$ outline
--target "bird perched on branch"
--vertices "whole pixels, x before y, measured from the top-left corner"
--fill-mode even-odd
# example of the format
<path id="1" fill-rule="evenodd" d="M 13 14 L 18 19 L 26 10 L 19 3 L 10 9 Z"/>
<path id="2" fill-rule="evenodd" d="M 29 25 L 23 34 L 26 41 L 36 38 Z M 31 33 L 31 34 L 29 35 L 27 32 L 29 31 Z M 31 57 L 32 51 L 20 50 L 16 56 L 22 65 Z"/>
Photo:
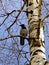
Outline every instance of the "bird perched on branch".
<path id="1" fill-rule="evenodd" d="M 28 33 L 27 29 L 24 24 L 19 25 L 21 26 L 20 35 L 21 35 L 20 40 L 20 44 L 23 45 L 24 45 L 25 40 L 25 36 L 26 37 Z"/>

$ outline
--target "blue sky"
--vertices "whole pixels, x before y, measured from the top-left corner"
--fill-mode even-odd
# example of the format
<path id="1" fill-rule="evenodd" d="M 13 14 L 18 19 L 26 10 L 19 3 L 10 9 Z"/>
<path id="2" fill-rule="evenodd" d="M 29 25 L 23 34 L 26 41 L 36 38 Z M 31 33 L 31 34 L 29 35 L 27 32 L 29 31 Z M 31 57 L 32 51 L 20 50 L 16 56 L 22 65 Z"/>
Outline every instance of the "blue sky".
<path id="1" fill-rule="evenodd" d="M 19 60 L 19 63 L 21 63 L 19 65 L 23 65 L 27 61 L 26 58 L 23 57 L 26 56 L 23 53 L 22 56 L 21 55 L 19 55 L 19 51 L 18 50 L 23 48 L 23 51 L 26 50 L 26 52 L 29 51 L 29 46 L 28 46 L 28 42 L 26 40 L 25 45 L 23 46 L 24 47 L 20 46 L 20 43 L 19 42 L 20 39 L 19 38 L 14 38 L 14 40 L 13 39 L 8 39 L 8 40 L 0 41 L 0 59 L 2 59 L 2 60 L 0 60 L 0 65 L 3 65 L 6 64 L 6 65 L 16 65 L 16 62 L 17 62 L 17 65 L 18 65 L 18 60 Z M 22 0 L 19 0 L 19 1 L 18 0 L 2 0 L 2 5 L 0 1 L 0 16 L 7 13 L 10 13 L 12 10 L 17 10 L 21 8 L 23 2 L 22 2 Z M 15 13 L 15 12 L 12 14 L 5 20 L 4 24 L 2 26 L 0 26 L 0 38 L 8 37 L 9 35 L 7 31 L 5 31 L 7 27 L 8 28 L 13 22 L 15 20 L 15 17 L 18 14 L 18 12 Z M 28 23 L 27 23 L 27 16 L 26 16 L 26 13 L 22 12 L 14 25 L 11 27 L 10 32 L 12 35 L 18 35 L 20 30 L 20 26 L 19 25 L 20 25 L 20 22 L 23 23 L 28 27 L 27 25 Z M 0 24 L 2 24 L 4 19 L 6 18 L 6 16 L 3 17 L 0 17 Z M 29 54 L 27 55 L 29 59 L 30 57 Z M 23 8 L 26 9 L 26 6 Z M 26 42 L 27 42 L 27 46 L 26 46 Z M 17 42 L 18 42 L 18 45 L 17 45 Z M 19 56 L 19 58 L 17 58 Z M 24 46 L 25 46 L 25 47 Z M 26 49 L 27 49 L 27 50 Z M 23 61 L 23 62 L 22 62 Z M 9 64 L 8 64 L 9 63 Z"/>
<path id="2" fill-rule="evenodd" d="M 49 18 L 48 18 L 45 20 L 45 26 L 44 26 L 44 36 L 45 36 L 45 52 L 46 52 L 46 56 L 48 61 L 49 61 L 49 57 L 48 56 L 49 55 L 49 37 L 48 37 L 49 36 Z M 47 15 L 49 14 L 49 12 L 47 11 L 47 9 L 49 10 L 49 6 L 44 7 L 44 6 L 42 7 L 42 19 Z M 49 0 L 44 0 L 45 1 L 45 5 L 46 3 L 49 4 Z M 46 8 L 48 8 L 46 9 Z"/>
<path id="3" fill-rule="evenodd" d="M 27 39 L 24 46 L 25 46 L 24 48 L 22 46 L 20 46 L 20 43 L 19 46 L 18 46 L 19 48 L 17 49 L 17 45 L 15 44 L 15 42 L 18 42 L 19 43 L 19 40 L 21 40 L 18 37 L 16 41 L 13 41 L 13 39 L 8 39 L 8 40 L 5 40 L 0 42 L 0 58 L 2 59 L 2 61 L 0 61 L 0 65 L 3 65 L 4 63 L 6 63 L 6 65 L 7 65 L 8 62 L 10 62 L 10 64 L 9 65 L 16 65 L 16 63 L 15 62 L 17 62 L 17 60 L 16 59 L 17 59 L 17 57 L 16 58 L 14 54 L 16 54 L 16 53 L 18 54 L 17 52 L 16 49 L 18 50 L 18 49 L 22 49 L 23 48 L 23 50 L 29 51 L 29 45 L 25 46 L 26 44 L 28 44 Z M 11 12 L 11 11 L 16 9 L 17 10 L 17 9 L 20 9 L 23 3 L 23 0 L 2 0 L 2 4 L 0 3 L 0 16 L 1 14 L 6 14 L 8 12 L 8 13 Z M 23 13 L 22 12 L 15 24 L 12 26 L 12 28 L 10 29 L 10 32 L 11 34 L 15 35 L 15 34 L 19 34 L 19 31 L 20 31 L 20 26 L 19 25 L 20 25 L 20 22 L 23 23 L 26 25 L 26 27 L 28 27 L 27 16 L 26 16 L 26 13 L 23 12 Z M 13 21 L 15 20 L 15 17 L 18 14 L 18 12 L 15 13 L 15 12 L 6 19 L 5 23 L 2 26 L 0 26 L 0 38 L 7 37 L 8 36 L 8 32 L 7 31 L 5 31 L 6 28 L 9 27 L 9 25 L 11 25 Z M 49 55 L 49 37 L 48 36 L 49 35 L 49 24 L 48 23 L 45 23 L 45 28 L 44 31 L 45 31 L 45 48 L 46 48 L 46 55 L 48 59 L 48 55 Z M 44 10 L 42 11 L 42 18 L 44 18 L 44 16 L 47 14 L 47 12 L 46 9 L 44 8 Z M 6 16 L 5 17 L 0 17 L 0 25 L 3 21 L 5 19 Z M 22 61 L 26 62 L 23 60 L 22 56 L 21 59 L 19 59 L 20 61 L 21 62 L 20 65 L 23 65 Z M 49 0 L 45 0 L 46 2 L 49 2 Z M 30 58 L 29 54 L 27 56 L 28 56 L 28 58 Z M 4 11 L 2 5 L 4 6 Z M 26 6 L 23 8 L 26 9 Z M 49 19 L 46 20 L 46 22 L 48 21 Z M 15 37 L 14 39 L 16 39 Z M 1 48 L 2 46 L 3 48 Z M 15 50 L 14 52 L 13 50 Z M 12 59 L 12 61 L 10 61 Z M 6 60 L 8 61 L 6 62 Z M 48 31 L 48 34 L 47 31 Z M 4 47 L 5 47 L 5 50 Z M 12 47 L 12 50 L 11 50 Z M 13 61 L 13 64 L 12 64 Z M 18 4 L 18 3 L 20 3 Z M 47 27 L 46 26 L 47 25 Z M 25 58 L 24 58 L 26 60 Z M 48 29 L 47 28 L 48 28 Z M 27 43 L 26 42 L 27 42 Z M 9 49 L 10 49 L 10 50 Z M 11 55 L 11 56 L 10 56 Z M 16 55 L 17 56 L 17 55 Z M 15 60 L 15 61 L 14 60 Z"/>

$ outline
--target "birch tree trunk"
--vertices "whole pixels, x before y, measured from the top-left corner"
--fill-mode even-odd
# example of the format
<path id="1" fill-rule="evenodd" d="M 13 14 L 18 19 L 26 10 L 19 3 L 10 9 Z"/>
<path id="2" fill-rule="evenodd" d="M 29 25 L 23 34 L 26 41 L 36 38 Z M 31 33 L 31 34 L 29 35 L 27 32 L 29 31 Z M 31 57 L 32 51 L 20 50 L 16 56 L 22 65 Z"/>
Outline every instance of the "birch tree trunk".
<path id="1" fill-rule="evenodd" d="M 42 15 L 41 11 L 42 7 L 42 0 L 28 0 L 28 17 L 29 31 L 29 35 L 30 33 L 29 37 L 32 38 L 29 43 L 30 49 L 30 57 L 31 55 L 30 65 L 49 65 L 48 61 L 46 61 L 45 51 L 44 44 L 44 34 L 43 30 L 44 32 L 43 27 L 43 23 L 41 19 L 41 15 Z M 30 12 L 30 13 L 29 14 L 29 12 Z"/>

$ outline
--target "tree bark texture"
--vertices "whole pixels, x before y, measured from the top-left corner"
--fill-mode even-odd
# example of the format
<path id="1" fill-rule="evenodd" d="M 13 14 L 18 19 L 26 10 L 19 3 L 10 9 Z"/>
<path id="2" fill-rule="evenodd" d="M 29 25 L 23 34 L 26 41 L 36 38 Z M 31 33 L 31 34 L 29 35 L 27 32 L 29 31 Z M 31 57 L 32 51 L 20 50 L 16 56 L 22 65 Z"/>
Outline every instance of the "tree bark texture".
<path id="1" fill-rule="evenodd" d="M 27 15 L 28 19 L 29 31 L 29 37 L 33 39 L 30 39 L 29 45 L 30 47 L 30 57 L 31 55 L 30 65 L 48 65 L 49 64 L 47 60 L 46 59 L 45 53 L 44 40 L 44 30 L 43 25 L 44 27 L 42 20 L 41 21 L 42 12 L 41 14 L 42 8 L 42 0 L 28 0 L 27 7 L 27 12 L 28 10 L 27 14 L 28 12 L 28 17 Z"/>

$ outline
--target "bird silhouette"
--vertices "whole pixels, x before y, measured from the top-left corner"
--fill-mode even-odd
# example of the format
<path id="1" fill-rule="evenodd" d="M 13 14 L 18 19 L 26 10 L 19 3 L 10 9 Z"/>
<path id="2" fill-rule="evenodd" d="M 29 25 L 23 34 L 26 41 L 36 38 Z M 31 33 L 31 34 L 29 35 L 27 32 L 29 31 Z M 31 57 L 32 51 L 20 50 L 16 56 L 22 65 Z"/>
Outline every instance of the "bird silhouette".
<path id="1" fill-rule="evenodd" d="M 21 26 L 20 33 L 21 37 L 20 38 L 20 44 L 23 45 L 24 45 L 25 41 L 25 37 L 26 37 L 28 32 L 27 29 L 24 24 L 19 25 Z"/>

